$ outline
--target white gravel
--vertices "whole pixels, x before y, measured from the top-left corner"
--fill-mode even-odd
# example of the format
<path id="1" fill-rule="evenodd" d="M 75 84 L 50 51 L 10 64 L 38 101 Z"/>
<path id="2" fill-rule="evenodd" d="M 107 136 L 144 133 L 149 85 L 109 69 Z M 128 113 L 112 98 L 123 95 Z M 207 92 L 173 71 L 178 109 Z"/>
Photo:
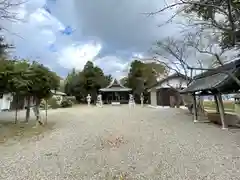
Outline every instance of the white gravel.
<path id="1" fill-rule="evenodd" d="M 122 179 L 167 180 L 231 180 L 240 179 L 240 130 L 236 130 L 223 131 L 220 127 L 209 124 L 194 124 L 190 116 L 184 115 L 183 110 L 179 109 L 157 109 L 137 107 L 131 110 L 126 106 L 113 107 L 111 106 L 105 106 L 102 108 L 84 106 L 61 110 L 50 115 L 49 119 L 57 121 L 56 129 L 49 133 L 45 134 L 43 138 L 36 142 L 32 141 L 29 142 L 25 141 L 11 146 L 3 145 L 0 146 L 0 179 L 9 180 L 60 180 L 64 179 L 89 180 L 95 179 L 100 180 Z"/>

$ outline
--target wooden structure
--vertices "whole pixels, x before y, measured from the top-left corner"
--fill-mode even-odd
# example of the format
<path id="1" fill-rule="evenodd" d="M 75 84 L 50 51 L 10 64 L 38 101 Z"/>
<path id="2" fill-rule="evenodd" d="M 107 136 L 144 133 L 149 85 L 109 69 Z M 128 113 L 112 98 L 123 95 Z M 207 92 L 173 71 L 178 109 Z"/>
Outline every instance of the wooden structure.
<path id="1" fill-rule="evenodd" d="M 102 95 L 102 99 L 103 103 L 108 104 L 127 104 L 129 100 L 129 94 L 131 93 L 132 89 L 125 87 L 116 79 L 113 79 L 111 83 L 105 88 L 103 88 L 99 90 Z"/>
<path id="2" fill-rule="evenodd" d="M 30 108 L 31 107 L 35 106 L 37 99 L 36 97 L 32 96 L 19 96 L 15 95 L 12 93 L 7 93 L 3 94 L 0 94 L 0 112 L 3 111 L 10 111 L 15 109 L 22 110 L 20 109 L 25 109 L 28 105 L 29 104 Z M 56 98 L 58 104 L 61 104 L 62 101 L 64 96 L 66 96 L 66 94 L 59 91 L 53 90 L 51 90 L 51 92 L 54 98 Z"/>
<path id="3" fill-rule="evenodd" d="M 164 78 L 159 81 L 154 85 L 152 87 L 148 88 L 148 92 L 150 92 L 150 104 L 153 106 L 171 106 L 169 107 L 179 106 L 183 104 L 183 101 L 181 96 L 180 95 L 179 91 L 187 87 L 188 81 L 189 83 L 190 78 L 182 74 L 179 73 L 175 73 L 171 75 Z"/>
<path id="4" fill-rule="evenodd" d="M 228 128 L 227 127 L 224 116 L 225 116 L 224 107 L 223 105 L 222 94 L 226 94 L 235 93 L 240 89 L 240 87 L 233 78 L 233 76 L 239 79 L 240 75 L 240 60 L 235 61 L 216 68 L 207 71 L 194 77 L 192 81 L 188 86 L 188 87 L 181 91 L 181 93 L 186 94 L 191 94 L 193 98 L 193 106 L 194 122 L 198 122 L 197 102 L 196 97 L 197 96 L 213 95 L 216 103 L 217 111 L 220 115 L 223 130 L 224 129 Z"/>

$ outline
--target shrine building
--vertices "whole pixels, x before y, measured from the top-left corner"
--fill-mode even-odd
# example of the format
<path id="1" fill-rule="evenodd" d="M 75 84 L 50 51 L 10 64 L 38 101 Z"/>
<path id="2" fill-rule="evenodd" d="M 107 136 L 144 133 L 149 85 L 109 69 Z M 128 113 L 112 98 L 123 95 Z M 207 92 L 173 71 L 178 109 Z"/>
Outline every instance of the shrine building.
<path id="1" fill-rule="evenodd" d="M 133 93 L 131 88 L 124 87 L 117 79 L 113 79 L 111 83 L 105 88 L 103 88 L 99 90 L 102 95 L 102 100 L 104 104 L 114 104 L 112 105 L 119 104 L 127 104 L 129 100 L 129 94 Z"/>

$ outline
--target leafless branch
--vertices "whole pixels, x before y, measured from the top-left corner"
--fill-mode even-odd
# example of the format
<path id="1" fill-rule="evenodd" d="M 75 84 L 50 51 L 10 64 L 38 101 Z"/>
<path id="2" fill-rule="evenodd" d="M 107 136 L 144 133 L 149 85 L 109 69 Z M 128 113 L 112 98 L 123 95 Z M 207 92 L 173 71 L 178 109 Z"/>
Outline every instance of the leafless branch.
<path id="1" fill-rule="evenodd" d="M 145 13 L 145 14 L 150 15 L 155 15 L 166 11 L 176 7 L 181 7 L 186 6 L 185 9 L 189 8 L 188 7 L 188 6 L 185 5 L 197 5 L 209 7 L 213 7 L 217 9 L 221 12 L 225 14 L 226 15 L 228 15 L 226 11 L 221 8 L 220 6 L 215 6 L 217 5 L 203 3 L 192 1 L 188 1 L 178 0 L 181 2 L 174 3 L 166 6 L 157 11 L 149 13 Z"/>
<path id="2" fill-rule="evenodd" d="M 188 12 L 189 8 L 191 8 L 191 6 L 199 6 L 209 8 L 214 8 L 215 12 L 218 14 L 223 15 L 227 22 L 226 21 L 224 22 L 217 20 L 215 16 L 212 17 L 207 20 L 206 20 L 199 18 L 193 22 L 192 26 L 203 26 L 204 29 L 208 28 L 210 29 L 215 28 L 223 32 L 227 32 L 231 37 L 232 42 L 232 46 L 239 45 L 237 41 L 236 40 L 236 36 L 238 32 L 238 28 L 237 30 L 235 23 L 236 24 L 232 10 L 235 9 L 234 10 L 240 17 L 240 13 L 236 7 L 234 8 L 232 4 L 231 5 L 231 0 L 225 0 L 226 4 L 222 5 L 218 5 L 206 2 L 193 0 L 178 0 L 178 2 L 168 5 L 166 2 L 164 7 L 154 12 L 147 13 L 143 13 L 149 16 L 160 14 L 166 11 L 171 10 L 175 7 L 177 9 L 173 11 L 173 15 L 162 24 L 158 26 L 162 26 L 169 23 L 173 21 L 176 17 L 185 14 L 181 12 Z M 190 20 L 198 16 L 194 12 L 192 17 L 190 14 Z"/>
<path id="3" fill-rule="evenodd" d="M 0 20 L 5 20 L 13 22 L 22 21 L 22 19 L 18 18 L 18 13 L 16 13 L 16 8 L 18 8 L 22 5 L 28 1 L 26 0 L 17 0 L 19 1 L 13 0 L 0 0 Z M 13 32 L 12 32 L 5 27 L 3 26 L 5 25 L 0 25 L 0 30 L 4 30 L 11 34 L 15 35 L 21 38 L 22 38 L 21 36 Z"/>

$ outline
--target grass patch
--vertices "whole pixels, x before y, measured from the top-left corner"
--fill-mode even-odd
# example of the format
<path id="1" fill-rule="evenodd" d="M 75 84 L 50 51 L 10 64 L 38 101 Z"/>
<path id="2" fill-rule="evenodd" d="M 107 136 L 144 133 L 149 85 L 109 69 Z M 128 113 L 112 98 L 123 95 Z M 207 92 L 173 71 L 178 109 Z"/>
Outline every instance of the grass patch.
<path id="1" fill-rule="evenodd" d="M 17 123 L 19 124 L 14 124 L 13 122 L 9 121 L 0 121 L 0 144 L 4 143 L 10 140 L 16 141 L 17 142 L 23 139 L 37 137 L 39 137 L 39 135 L 45 132 L 53 129 L 53 126 L 56 124 L 53 122 L 48 122 L 48 124 L 41 126 L 39 125 L 36 129 L 35 124 L 36 126 L 35 121 L 31 120 L 33 121 L 29 121 L 29 123 L 21 122 Z"/>
<path id="2" fill-rule="evenodd" d="M 224 107 L 227 112 L 235 112 L 235 105 L 233 101 L 223 101 L 223 103 Z M 204 101 L 204 108 L 211 110 L 216 110 L 216 106 L 215 101 Z"/>

